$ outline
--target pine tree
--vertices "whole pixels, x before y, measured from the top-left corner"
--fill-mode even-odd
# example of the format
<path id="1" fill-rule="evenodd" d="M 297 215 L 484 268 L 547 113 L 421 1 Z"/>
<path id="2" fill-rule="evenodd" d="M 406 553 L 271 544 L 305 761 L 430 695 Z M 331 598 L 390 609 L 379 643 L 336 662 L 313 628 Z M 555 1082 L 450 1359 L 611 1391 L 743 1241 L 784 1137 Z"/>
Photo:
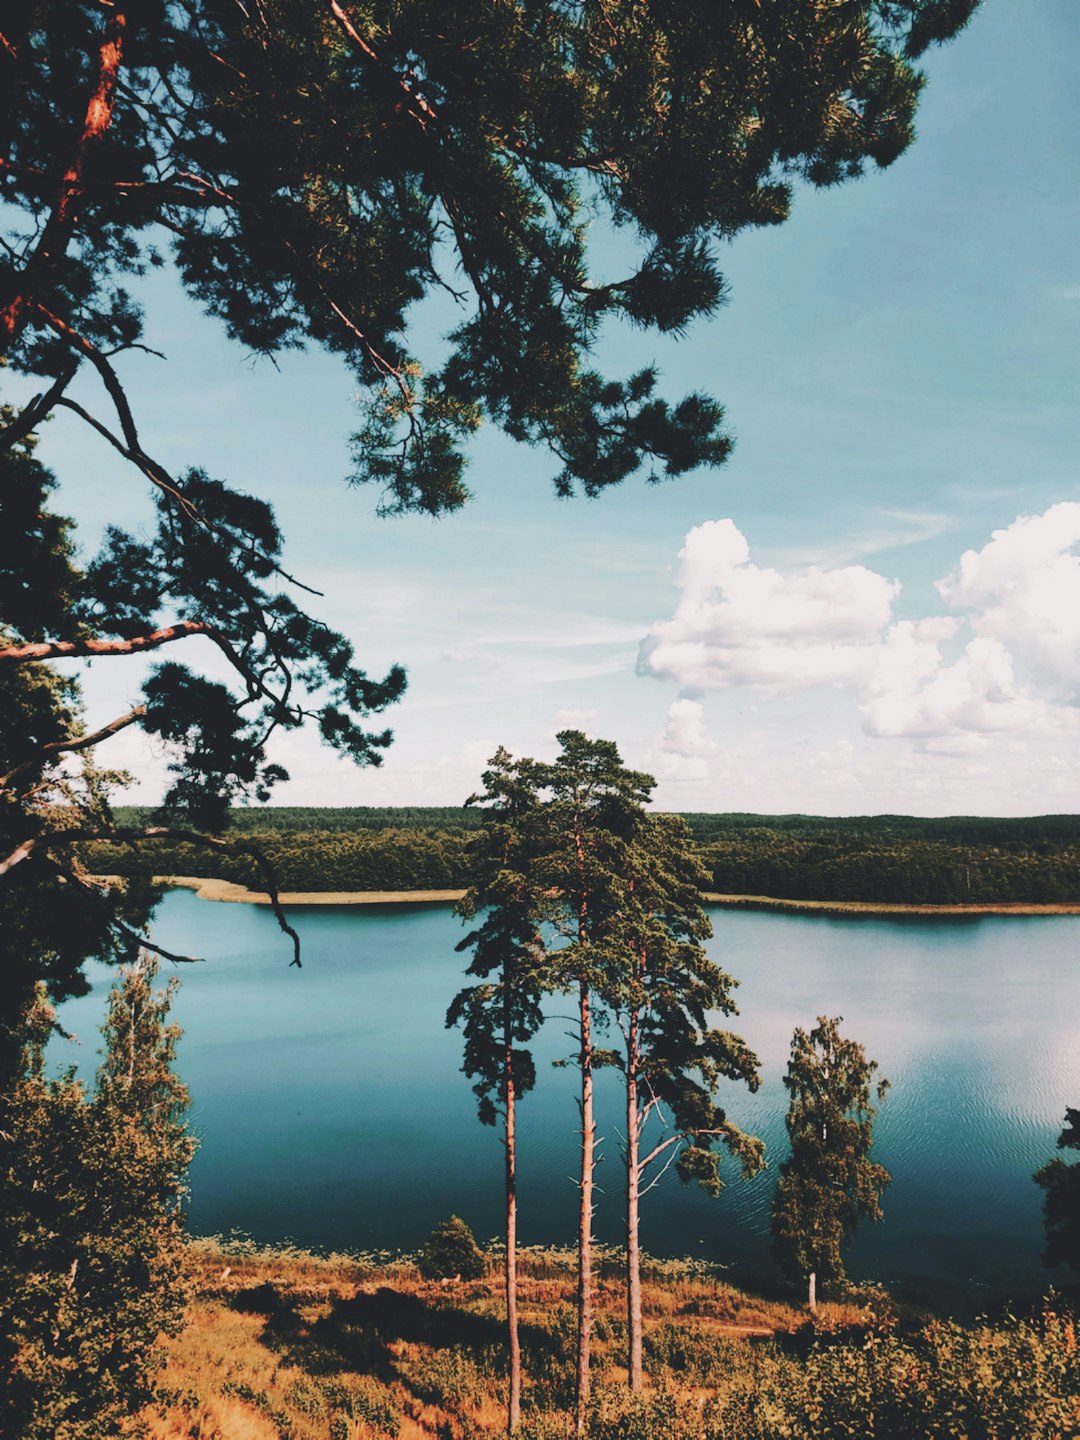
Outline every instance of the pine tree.
<path id="1" fill-rule="evenodd" d="M 816 1309 L 817 1282 L 836 1283 L 845 1277 L 842 1250 L 862 1219 L 882 1220 L 881 1196 L 892 1179 L 887 1169 L 870 1159 L 876 1108 L 872 1100 L 883 1100 L 889 1082 L 873 1080 L 879 1065 L 866 1057 L 863 1045 L 840 1036 L 841 1018 L 820 1017 L 813 1031 L 795 1030 L 784 1084 L 791 1098 L 786 1123 L 791 1150 L 790 1158 L 782 1163 L 772 1213 L 774 1252 L 786 1270 L 807 1281 L 809 1309 Z"/>
<path id="2" fill-rule="evenodd" d="M 546 796 L 537 830 L 536 875 L 542 887 L 560 898 L 551 922 L 562 944 L 550 953 L 551 983 L 578 996 L 578 1044 L 576 1060 L 580 1075 L 581 1160 L 579 1185 L 576 1422 L 579 1433 L 585 1430 L 589 1403 L 593 1304 L 593 1239 L 595 1146 L 594 1071 L 612 1057 L 595 1043 L 596 1003 L 608 990 L 610 973 L 626 962 L 621 930 L 630 847 L 642 821 L 644 804 L 654 783 L 651 777 L 625 768 L 614 742 L 590 739 L 578 731 L 566 730 L 556 736 L 562 752 L 551 765 L 537 765 L 537 780 Z"/>
<path id="3" fill-rule="evenodd" d="M 531 852 L 538 803 L 533 762 L 516 760 L 500 747 L 484 774 L 484 792 L 470 797 L 469 804 L 483 804 L 484 825 L 470 849 L 472 884 L 458 911 L 468 919 L 480 916 L 480 923 L 456 948 L 474 951 L 468 973 L 480 982 L 461 990 L 449 1008 L 446 1024 L 463 1026 L 465 1037 L 464 1073 L 475 1081 L 480 1122 L 494 1126 L 501 1114 L 505 1161 L 505 1277 L 509 1370 L 507 1428 L 510 1433 L 520 1424 L 521 1356 L 517 1307 L 517 1101 L 535 1086 L 535 1061 L 526 1046 L 542 1023 L 541 999 L 547 980 L 541 929 L 549 899 L 536 883 Z"/>
<path id="4" fill-rule="evenodd" d="M 145 960 L 125 972 L 110 996 L 105 1051 L 93 1095 L 69 1071 L 54 1080 L 46 1076 L 44 1050 L 56 1022 L 41 987 L 24 1020 L 22 1069 L 7 1105 L 8 1138 L 0 1194 L 0 1358 L 7 1380 L 0 1398 L 0 1430 L 24 1440 L 101 1440 L 152 1397 L 155 1373 L 163 1361 L 158 1337 L 180 1330 L 187 1300 L 181 1210 L 194 1143 L 184 1125 L 188 1094 L 172 1069 L 179 1029 L 166 1021 L 175 983 L 155 993 L 156 961 Z"/>
<path id="5" fill-rule="evenodd" d="M 730 1121 L 714 1098 L 722 1078 L 744 1083 L 754 1092 L 759 1086 L 757 1059 L 739 1036 L 711 1025 L 711 1013 L 737 1014 L 731 991 L 738 984 L 711 960 L 701 944 L 713 930 L 699 900 L 709 878 L 689 847 L 689 832 L 683 819 L 669 815 L 645 815 L 629 849 L 620 938 L 624 951 L 623 964 L 609 967 L 604 978 L 604 998 L 614 1011 L 624 1044 L 617 1062 L 624 1076 L 626 1104 L 628 1384 L 633 1392 L 642 1389 L 642 1326 L 640 1272 L 640 1197 L 658 1181 L 673 1158 L 684 1183 L 694 1180 L 714 1196 L 721 1190 L 719 1143 L 738 1159 L 745 1178 L 757 1173 L 763 1163 L 763 1144 Z M 650 1119 L 661 1121 L 665 1132 L 642 1154 L 642 1142 Z M 663 1168 L 643 1187 L 649 1168 L 666 1157 Z"/>

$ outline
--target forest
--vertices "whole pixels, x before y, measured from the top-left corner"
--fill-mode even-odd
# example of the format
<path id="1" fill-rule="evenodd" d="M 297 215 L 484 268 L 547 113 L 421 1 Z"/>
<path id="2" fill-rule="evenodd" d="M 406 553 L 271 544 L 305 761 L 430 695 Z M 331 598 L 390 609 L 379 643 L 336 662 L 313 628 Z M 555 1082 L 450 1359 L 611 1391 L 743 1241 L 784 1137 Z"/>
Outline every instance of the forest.
<path id="1" fill-rule="evenodd" d="M 1080 816 L 1052 815 L 1026 818 L 873 816 L 844 818 L 687 812 L 682 815 L 714 893 L 783 899 L 920 904 L 1080 903 Z M 480 812 L 470 807 L 333 808 L 271 807 L 232 809 L 228 834 L 256 843 L 273 865 L 281 889 L 295 891 L 349 891 L 465 888 L 468 883 L 468 837 L 480 826 Z M 216 877 L 258 889 L 262 881 L 255 859 L 167 841 L 140 855 L 109 845 L 88 846 L 87 864 L 99 873 L 134 874 L 152 863 L 156 873 Z M 118 808 L 115 816 L 122 827 L 144 824 L 146 811 Z"/>

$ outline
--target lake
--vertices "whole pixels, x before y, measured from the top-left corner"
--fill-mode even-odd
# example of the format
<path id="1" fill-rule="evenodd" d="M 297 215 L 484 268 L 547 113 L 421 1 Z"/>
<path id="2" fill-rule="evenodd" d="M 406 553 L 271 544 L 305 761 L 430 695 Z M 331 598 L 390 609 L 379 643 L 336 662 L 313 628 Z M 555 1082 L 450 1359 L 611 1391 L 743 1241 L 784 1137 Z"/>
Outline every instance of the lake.
<path id="1" fill-rule="evenodd" d="M 769 1210 L 776 1167 L 786 1154 L 784 1073 L 792 1031 L 824 1015 L 843 1015 L 843 1033 L 862 1042 L 893 1085 L 876 1121 L 875 1155 L 893 1174 L 882 1225 L 862 1227 L 850 1251 L 850 1274 L 900 1284 L 915 1294 L 991 1301 L 1003 1292 L 1028 1294 L 1054 1279 L 1041 1265 L 1041 1195 L 1030 1174 L 1053 1155 L 1066 1104 L 1080 1104 L 1080 917 L 908 921 L 846 920 L 715 908 L 712 955 L 741 982 L 738 1018 L 729 1022 L 759 1054 L 765 1083 L 754 1097 L 726 1081 L 722 1098 L 731 1118 L 766 1140 L 773 1169 L 748 1183 L 731 1167 L 720 1199 L 682 1188 L 672 1172 L 643 1200 L 643 1245 L 655 1254 L 696 1256 L 753 1268 L 767 1266 Z M 462 1036 L 443 1027 L 446 1008 L 461 983 L 465 959 L 453 951 L 464 930 L 447 906 L 312 907 L 292 912 L 304 945 L 303 969 L 289 968 L 290 948 L 265 907 L 202 901 L 176 890 L 158 908 L 154 937 L 172 951 L 205 955 L 205 965 L 183 967 L 174 1016 L 184 1028 L 178 1066 L 192 1093 L 192 1121 L 201 1143 L 191 1176 L 190 1227 L 201 1234 L 240 1229 L 258 1239 L 327 1248 L 415 1248 L 437 1221 L 456 1211 L 485 1239 L 499 1233 L 502 1213 L 501 1149 L 496 1132 L 478 1125 L 470 1083 L 460 1072 Z M 576 1072 L 550 1063 L 571 1053 L 572 1002 L 558 1000 L 537 1043 L 538 1084 L 519 1109 L 520 1226 L 523 1243 L 572 1244 L 575 1236 Z M 610 1243 L 622 1238 L 618 1077 L 601 1073 L 597 1096 L 601 1152 L 596 1234 Z M 93 1072 L 109 971 L 92 966 L 93 993 L 64 1006 L 60 1018 L 82 1043 L 53 1042 L 52 1058 Z"/>

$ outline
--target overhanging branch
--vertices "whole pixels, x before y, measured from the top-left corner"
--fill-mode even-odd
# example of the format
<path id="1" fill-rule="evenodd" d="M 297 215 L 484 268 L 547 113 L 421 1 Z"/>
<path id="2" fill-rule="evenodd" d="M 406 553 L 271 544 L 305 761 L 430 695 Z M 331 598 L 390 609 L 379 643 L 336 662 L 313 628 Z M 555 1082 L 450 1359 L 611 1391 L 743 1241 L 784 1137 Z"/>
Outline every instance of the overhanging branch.
<path id="1" fill-rule="evenodd" d="M 169 826 L 152 826 L 139 828 L 121 827 L 117 828 L 79 827 L 28 838 L 19 844 L 0 864 L 0 877 L 39 851 L 46 852 L 57 847 L 94 841 L 111 844 L 136 845 L 143 841 L 162 839 L 174 840 L 211 849 L 230 855 L 248 855 L 259 867 L 263 876 L 264 888 L 280 928 L 293 942 L 294 956 L 291 965 L 301 966 L 299 936 L 289 923 L 280 902 L 276 873 L 270 861 L 257 847 L 242 842 L 234 843 L 196 832 Z"/>
<path id="2" fill-rule="evenodd" d="M 0 789 L 6 788 L 22 775 L 34 770 L 54 756 L 63 753 L 77 752 L 89 748 L 121 731 L 145 716 L 146 706 L 140 705 L 127 714 L 93 732 L 68 741 L 51 742 L 41 746 L 35 754 L 0 777 Z"/>

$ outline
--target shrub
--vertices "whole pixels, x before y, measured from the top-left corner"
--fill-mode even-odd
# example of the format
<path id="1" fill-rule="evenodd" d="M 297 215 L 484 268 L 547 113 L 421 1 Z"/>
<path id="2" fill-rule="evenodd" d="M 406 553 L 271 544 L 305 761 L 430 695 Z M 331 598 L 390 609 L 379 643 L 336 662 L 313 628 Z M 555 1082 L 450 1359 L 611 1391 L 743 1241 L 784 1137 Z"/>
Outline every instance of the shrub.
<path id="1" fill-rule="evenodd" d="M 41 989 L 24 1022 L 21 1072 L 4 1103 L 5 1153 L 0 1178 L 0 1365 L 6 1380 L 0 1400 L 0 1432 L 28 1440 L 101 1440 L 152 1396 L 154 1378 L 163 1360 L 158 1336 L 179 1333 L 188 1294 L 181 1209 L 193 1144 L 184 1124 L 188 1093 L 171 1069 L 179 1029 L 166 1023 L 173 985 L 154 993 L 157 962 L 145 961 L 127 971 L 112 992 L 104 1033 L 107 1045 L 93 1095 L 69 1072 L 52 1081 L 45 1074 L 44 1049 L 56 1021 Z"/>
<path id="2" fill-rule="evenodd" d="M 436 1226 L 418 1254 L 418 1266 L 422 1275 L 428 1279 L 478 1279 L 486 1273 L 486 1259 L 467 1224 L 455 1214 Z"/>

